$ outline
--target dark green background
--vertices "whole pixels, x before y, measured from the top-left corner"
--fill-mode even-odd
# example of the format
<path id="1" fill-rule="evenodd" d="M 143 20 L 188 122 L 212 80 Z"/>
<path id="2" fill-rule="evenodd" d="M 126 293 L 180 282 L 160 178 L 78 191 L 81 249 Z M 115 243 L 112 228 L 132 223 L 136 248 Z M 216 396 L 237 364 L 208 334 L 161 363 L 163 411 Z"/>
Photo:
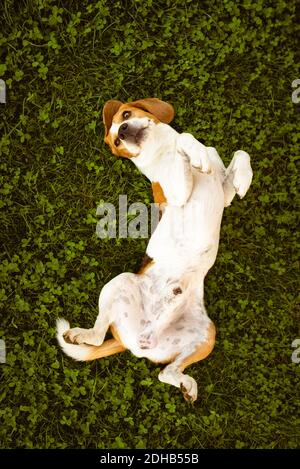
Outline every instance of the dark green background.
<path id="1" fill-rule="evenodd" d="M 0 335 L 6 342 L 8 363 L 0 365 L 0 447 L 71 448 L 77 447 L 102 448 L 193 448 L 283 448 L 299 446 L 298 382 L 300 365 L 291 362 L 292 342 L 300 336 L 296 302 L 297 283 L 296 162 L 299 151 L 299 104 L 292 103 L 292 81 L 299 77 L 299 19 L 296 14 L 297 1 L 215 1 L 165 0 L 113 1 L 3 0 L 0 7 L 0 75 L 7 85 L 7 105 L 0 104 L 1 200 Z M 127 194 L 129 202 L 151 202 L 150 184 L 129 161 L 116 159 L 103 143 L 102 108 L 107 99 L 131 100 L 151 96 L 169 101 L 176 107 L 175 129 L 191 133 L 208 146 L 215 146 L 227 165 L 234 151 L 241 148 L 251 153 L 254 181 L 244 200 L 235 199 L 231 207 L 225 210 L 218 258 L 206 281 L 206 305 L 218 331 L 216 348 L 208 359 L 188 369 L 199 385 L 199 400 L 190 408 L 177 389 L 157 381 L 158 367 L 127 352 L 88 364 L 76 363 L 62 354 L 55 340 L 55 319 L 62 315 L 75 326 L 91 327 L 97 315 L 97 301 L 100 288 L 117 273 L 136 270 L 143 256 L 147 240 L 100 240 L 95 236 L 96 208 L 100 201 L 117 202 L 119 194 Z"/>

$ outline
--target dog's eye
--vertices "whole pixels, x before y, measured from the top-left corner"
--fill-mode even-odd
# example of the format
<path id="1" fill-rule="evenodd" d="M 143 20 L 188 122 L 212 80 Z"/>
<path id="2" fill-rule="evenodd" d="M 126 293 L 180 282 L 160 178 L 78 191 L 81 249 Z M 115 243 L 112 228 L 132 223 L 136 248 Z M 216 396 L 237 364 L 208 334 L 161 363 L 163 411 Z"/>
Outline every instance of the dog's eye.
<path id="1" fill-rule="evenodd" d="M 128 119 L 130 117 L 131 113 L 130 111 L 124 111 L 123 114 L 122 113 L 124 119 Z"/>
<path id="2" fill-rule="evenodd" d="M 121 142 L 119 138 L 117 138 L 114 142 L 115 146 L 118 147 L 119 146 Z"/>

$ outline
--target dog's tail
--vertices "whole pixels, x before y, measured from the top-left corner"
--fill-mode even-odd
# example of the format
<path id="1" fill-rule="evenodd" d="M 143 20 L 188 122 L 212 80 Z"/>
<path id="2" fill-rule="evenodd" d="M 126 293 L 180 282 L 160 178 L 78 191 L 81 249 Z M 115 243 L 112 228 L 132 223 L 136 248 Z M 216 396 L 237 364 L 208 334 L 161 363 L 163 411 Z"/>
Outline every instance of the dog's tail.
<path id="1" fill-rule="evenodd" d="M 98 346 L 90 345 L 83 344 L 79 345 L 67 343 L 64 339 L 63 335 L 70 327 L 69 323 L 64 319 L 57 319 L 57 339 L 61 347 L 66 354 L 74 359 L 78 361 L 88 361 L 109 356 L 118 353 L 125 351 L 127 349 L 119 341 L 115 339 L 111 339 L 104 341 L 102 345 Z"/>

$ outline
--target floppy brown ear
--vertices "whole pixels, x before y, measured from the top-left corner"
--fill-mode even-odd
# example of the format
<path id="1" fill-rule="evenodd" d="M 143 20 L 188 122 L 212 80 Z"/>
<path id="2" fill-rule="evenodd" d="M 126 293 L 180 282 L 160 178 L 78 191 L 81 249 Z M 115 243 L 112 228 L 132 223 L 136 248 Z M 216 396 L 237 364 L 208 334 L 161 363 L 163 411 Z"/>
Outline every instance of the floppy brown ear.
<path id="1" fill-rule="evenodd" d="M 111 127 L 113 118 L 116 113 L 119 109 L 122 104 L 124 104 L 120 101 L 116 100 L 110 100 L 105 103 L 105 104 L 103 108 L 103 120 L 105 127 L 105 135 L 107 136 Z"/>
<path id="2" fill-rule="evenodd" d="M 166 102 L 160 100 L 156 98 L 146 98 L 144 99 L 138 100 L 130 103 L 132 106 L 143 109 L 149 112 L 155 116 L 158 120 L 164 123 L 169 124 L 173 120 L 174 116 L 174 110 L 173 106 Z"/>

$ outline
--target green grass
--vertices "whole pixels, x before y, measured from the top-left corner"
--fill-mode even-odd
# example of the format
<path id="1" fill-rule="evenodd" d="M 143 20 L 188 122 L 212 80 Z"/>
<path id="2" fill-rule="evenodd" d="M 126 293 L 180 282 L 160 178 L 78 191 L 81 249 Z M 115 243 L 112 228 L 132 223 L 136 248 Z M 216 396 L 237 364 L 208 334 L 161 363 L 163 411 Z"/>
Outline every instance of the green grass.
<path id="1" fill-rule="evenodd" d="M 300 445 L 298 394 L 300 364 L 291 362 L 292 341 L 300 335 L 297 308 L 297 238 L 296 215 L 297 177 L 296 164 L 299 154 L 299 104 L 292 103 L 292 81 L 299 77 L 299 21 L 295 13 L 297 0 L 216 1 L 166 0 L 113 1 L 5 0 L 0 5 L 0 75 L 7 85 L 7 105 L 0 104 L 1 225 L 0 304 L 1 309 L 0 336 L 7 344 L 7 364 L 0 364 L 0 447 L 53 448 L 203 448 L 292 448 Z M 210 357 L 188 369 L 199 385 L 199 400 L 190 408 L 176 388 L 157 382 L 158 367 L 127 352 L 88 364 L 75 362 L 63 355 L 55 340 L 55 321 L 60 315 L 70 320 L 73 326 L 91 327 L 96 317 L 98 293 L 107 280 L 124 271 L 135 271 L 145 252 L 146 239 L 99 240 L 95 235 L 96 208 L 101 200 L 116 203 L 120 194 L 127 194 L 129 202 L 151 202 L 150 184 L 129 161 L 117 160 L 103 143 L 102 108 L 106 100 L 114 98 L 125 101 L 152 96 L 169 101 L 176 107 L 175 129 L 191 133 L 208 146 L 216 146 L 226 165 L 239 147 L 251 153 L 254 181 L 244 200 L 236 199 L 224 214 L 218 258 L 206 281 L 206 305 L 218 331 L 216 347 Z"/>

